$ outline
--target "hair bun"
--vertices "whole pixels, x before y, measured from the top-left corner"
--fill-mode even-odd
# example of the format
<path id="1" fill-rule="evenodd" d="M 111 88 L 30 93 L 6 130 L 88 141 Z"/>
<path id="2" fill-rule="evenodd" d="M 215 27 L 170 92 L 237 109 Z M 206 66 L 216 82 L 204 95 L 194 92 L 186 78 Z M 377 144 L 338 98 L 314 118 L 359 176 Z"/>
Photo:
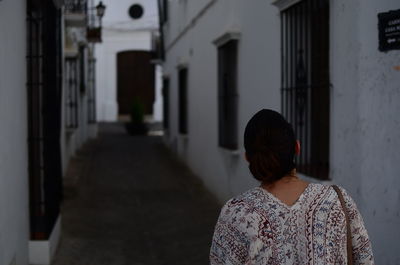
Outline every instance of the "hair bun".
<path id="1" fill-rule="evenodd" d="M 273 153 L 273 152 L 266 148 L 259 152 L 256 152 L 249 157 L 249 168 L 251 172 L 256 179 L 261 181 L 272 182 L 280 178 L 282 170 L 281 166 L 278 160 Z"/>
<path id="2" fill-rule="evenodd" d="M 290 172 L 295 166 L 294 159 L 296 139 L 292 127 L 278 112 L 264 109 L 254 115 L 247 124 L 244 135 L 244 143 L 249 164 L 250 171 L 256 179 L 267 183 L 271 183 L 281 178 Z"/>

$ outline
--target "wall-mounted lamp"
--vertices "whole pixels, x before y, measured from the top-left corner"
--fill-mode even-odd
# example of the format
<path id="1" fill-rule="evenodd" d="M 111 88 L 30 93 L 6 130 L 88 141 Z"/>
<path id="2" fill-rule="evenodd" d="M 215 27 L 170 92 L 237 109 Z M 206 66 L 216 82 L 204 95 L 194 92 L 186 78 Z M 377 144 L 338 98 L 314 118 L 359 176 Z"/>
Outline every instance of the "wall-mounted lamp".
<path id="1" fill-rule="evenodd" d="M 95 24 L 94 14 L 91 16 L 93 20 L 92 21 L 93 23 L 88 25 L 87 32 L 87 38 L 89 42 L 97 43 L 95 42 L 101 42 L 102 20 L 103 15 L 104 17 L 106 6 L 100 1 L 97 6 L 91 8 L 92 10 L 96 9 L 96 16 L 98 17 L 98 21 L 99 23 L 97 27 Z"/>
<path id="2" fill-rule="evenodd" d="M 102 2 L 101 0 L 98 5 L 96 7 L 97 15 L 100 19 L 104 16 L 106 7 Z"/>

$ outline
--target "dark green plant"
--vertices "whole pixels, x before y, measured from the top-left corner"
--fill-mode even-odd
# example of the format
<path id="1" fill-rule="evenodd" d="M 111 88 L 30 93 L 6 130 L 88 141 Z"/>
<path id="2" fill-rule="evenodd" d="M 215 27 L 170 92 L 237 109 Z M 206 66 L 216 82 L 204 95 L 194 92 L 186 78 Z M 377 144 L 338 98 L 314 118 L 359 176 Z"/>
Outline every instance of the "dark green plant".
<path id="1" fill-rule="evenodd" d="M 131 120 L 131 123 L 137 123 L 135 124 L 143 123 L 144 121 L 144 106 L 139 100 L 135 99 L 132 104 L 130 116 Z"/>

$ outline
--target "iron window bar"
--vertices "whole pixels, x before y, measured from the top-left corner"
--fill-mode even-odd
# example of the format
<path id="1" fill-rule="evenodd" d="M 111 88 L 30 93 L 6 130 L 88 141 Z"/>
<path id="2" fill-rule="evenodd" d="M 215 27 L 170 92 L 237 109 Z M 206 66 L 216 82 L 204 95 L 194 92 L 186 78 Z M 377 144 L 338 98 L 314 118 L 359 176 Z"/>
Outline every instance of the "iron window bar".
<path id="1" fill-rule="evenodd" d="M 88 100 L 87 98 L 88 106 L 88 124 L 92 124 L 96 123 L 96 85 L 95 80 L 96 82 L 95 68 L 96 60 L 95 58 L 91 58 L 90 60 L 89 58 L 88 71 L 89 82 L 88 87 Z"/>
<path id="2" fill-rule="evenodd" d="M 298 171 L 307 175 L 320 179 L 329 179 L 329 92 L 330 88 L 329 73 L 329 0 L 304 0 L 281 12 L 281 19 L 281 69 L 282 73 L 281 80 L 281 99 L 282 113 L 293 126 L 297 136 L 301 143 L 302 151 L 296 161 Z"/>
<path id="3" fill-rule="evenodd" d="M 179 122 L 179 133 L 184 134 L 184 135 L 188 134 L 188 69 L 185 67 L 179 69 L 178 75 L 179 85 L 178 83 L 179 95 L 179 103 L 178 108 L 179 114 L 178 112 Z"/>
<path id="4" fill-rule="evenodd" d="M 66 106 L 65 119 L 65 126 L 67 130 L 67 134 L 73 132 L 78 126 L 78 93 L 79 89 L 78 70 L 78 58 L 66 58 L 65 62 L 66 64 L 66 89 L 65 93 L 66 93 L 65 97 L 66 103 L 65 101 Z"/>
<path id="5" fill-rule="evenodd" d="M 237 77 L 237 66 L 238 40 L 234 39 L 219 47 L 218 50 L 218 116 L 219 146 L 231 150 L 238 150 L 238 100 Z"/>
<path id="6" fill-rule="evenodd" d="M 87 0 L 66 0 L 64 4 L 65 10 L 66 12 L 73 13 L 82 13 L 87 14 L 87 9 L 88 11 L 87 4 Z"/>
<path id="7" fill-rule="evenodd" d="M 45 213 L 42 205 L 44 204 L 43 197 L 43 188 L 42 184 L 44 179 L 43 160 L 43 132 L 42 128 L 43 118 L 40 111 L 42 105 L 43 81 L 42 69 L 43 59 L 41 37 L 43 30 L 43 14 L 39 11 L 34 11 L 32 2 L 28 0 L 27 8 L 28 39 L 27 61 L 27 74 L 28 112 L 28 139 L 29 161 L 30 210 L 31 238 L 35 238 L 42 237 L 42 234 L 35 233 L 35 230 L 40 230 L 40 221 L 38 222 Z"/>
<path id="8" fill-rule="evenodd" d="M 163 97 L 163 126 L 165 130 L 169 129 L 169 118 L 170 120 L 169 110 L 170 102 L 169 104 L 170 98 L 170 90 L 169 85 L 170 87 L 170 81 L 168 77 L 164 77 L 163 80 L 163 91 L 162 89 Z"/>
<path id="9" fill-rule="evenodd" d="M 61 85 L 60 80 L 60 67 L 57 63 L 61 61 L 61 34 L 60 11 L 55 9 L 52 2 L 27 0 L 27 70 L 28 122 L 29 189 L 30 217 L 30 239 L 35 240 L 43 240 L 48 238 L 58 215 L 61 195 L 61 160 L 58 135 L 59 131 L 59 98 Z"/>

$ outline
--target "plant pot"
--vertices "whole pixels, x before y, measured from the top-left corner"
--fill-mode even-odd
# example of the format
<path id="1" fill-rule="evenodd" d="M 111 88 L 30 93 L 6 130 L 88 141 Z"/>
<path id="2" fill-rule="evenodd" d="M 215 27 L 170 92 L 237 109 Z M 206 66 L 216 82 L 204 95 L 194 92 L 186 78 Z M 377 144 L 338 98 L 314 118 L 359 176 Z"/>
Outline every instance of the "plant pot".
<path id="1" fill-rule="evenodd" d="M 130 135 L 146 135 L 148 131 L 148 129 L 145 123 L 134 123 L 130 122 L 125 124 L 125 127 L 127 131 Z"/>

